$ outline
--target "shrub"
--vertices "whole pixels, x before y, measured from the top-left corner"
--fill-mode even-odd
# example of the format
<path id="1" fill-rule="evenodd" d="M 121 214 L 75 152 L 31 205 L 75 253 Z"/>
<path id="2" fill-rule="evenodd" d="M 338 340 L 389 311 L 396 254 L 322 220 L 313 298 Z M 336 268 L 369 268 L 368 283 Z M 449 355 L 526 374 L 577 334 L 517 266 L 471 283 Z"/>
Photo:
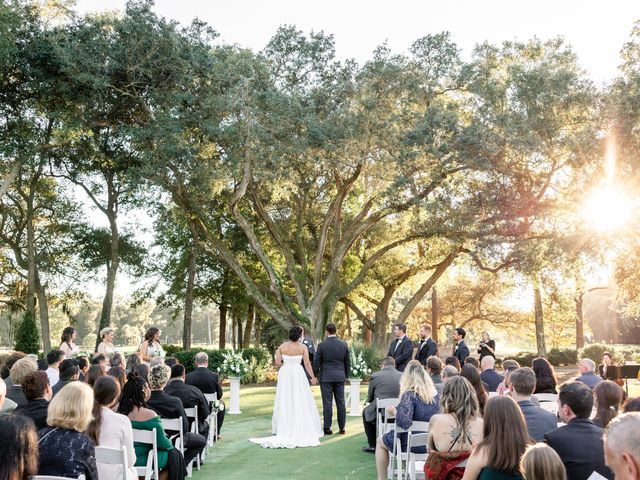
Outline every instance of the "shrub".
<path id="1" fill-rule="evenodd" d="M 531 352 L 519 352 L 515 355 L 507 357 L 516 361 L 517 361 L 521 367 L 526 367 L 524 366 L 530 367 L 532 363 L 533 359 L 537 358 L 537 353 Z"/>
<path id="2" fill-rule="evenodd" d="M 182 346 L 178 345 L 168 344 L 162 346 L 166 354 L 166 356 L 174 356 L 178 352 L 183 351 L 183 350 Z"/>
<path id="3" fill-rule="evenodd" d="M 554 366 L 575 366 L 578 361 L 578 351 L 574 349 L 551 349 L 548 353 L 547 358 L 550 363 Z"/>
<path id="4" fill-rule="evenodd" d="M 38 354 L 40 347 L 40 339 L 36 323 L 35 318 L 32 312 L 25 312 L 22 320 L 15 334 L 15 350 L 23 352 L 27 354 Z"/>
<path id="5" fill-rule="evenodd" d="M 609 351 L 612 355 L 614 364 L 618 365 L 622 365 L 624 362 L 624 357 L 620 353 L 613 345 L 599 344 L 592 344 L 583 348 L 580 353 L 580 358 L 588 358 L 594 361 L 596 365 L 600 364 L 603 353 Z"/>

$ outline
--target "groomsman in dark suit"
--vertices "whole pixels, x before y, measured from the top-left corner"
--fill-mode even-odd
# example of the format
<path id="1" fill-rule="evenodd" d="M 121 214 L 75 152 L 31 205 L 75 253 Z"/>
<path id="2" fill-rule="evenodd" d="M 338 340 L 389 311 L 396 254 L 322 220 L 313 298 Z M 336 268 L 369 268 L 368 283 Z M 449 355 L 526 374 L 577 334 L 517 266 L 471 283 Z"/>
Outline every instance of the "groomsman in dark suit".
<path id="1" fill-rule="evenodd" d="M 413 357 L 413 343 L 406 335 L 406 324 L 400 323 L 395 325 L 394 330 L 395 340 L 390 345 L 387 356 L 394 358 L 396 365 L 396 369 L 401 372 L 403 372 L 407 364 Z"/>
<path id="2" fill-rule="evenodd" d="M 436 342 L 431 338 L 431 327 L 427 325 L 421 325 L 420 330 L 420 335 L 421 341 L 418 347 L 416 355 L 416 359 L 424 366 L 426 366 L 427 359 L 431 356 L 437 356 L 437 350 L 438 350 Z"/>
<path id="3" fill-rule="evenodd" d="M 470 351 L 464 341 L 466 335 L 466 331 L 462 328 L 459 327 L 454 330 L 453 334 L 454 346 L 454 350 L 453 355 L 460 361 L 460 365 L 463 366 L 465 363 L 466 358 L 470 355 Z"/>
<path id="4" fill-rule="evenodd" d="M 344 384 L 349 375 L 350 367 L 349 349 L 346 343 L 337 337 L 336 333 L 337 329 L 335 323 L 328 323 L 325 328 L 327 336 L 318 346 L 314 360 L 314 371 L 319 372 L 319 377 L 323 406 L 324 430 L 325 436 L 333 433 L 331 429 L 333 405 L 333 400 L 335 399 L 340 434 L 345 434 L 346 412 L 344 390 Z"/>

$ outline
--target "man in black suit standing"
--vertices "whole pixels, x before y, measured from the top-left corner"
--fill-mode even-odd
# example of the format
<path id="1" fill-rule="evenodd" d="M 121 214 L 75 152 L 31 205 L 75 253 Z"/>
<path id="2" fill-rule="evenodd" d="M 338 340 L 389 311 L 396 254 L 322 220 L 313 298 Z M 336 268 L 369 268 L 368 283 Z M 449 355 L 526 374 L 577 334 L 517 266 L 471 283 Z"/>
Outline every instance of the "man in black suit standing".
<path id="1" fill-rule="evenodd" d="M 466 331 L 462 328 L 459 327 L 454 330 L 453 334 L 454 346 L 454 350 L 453 354 L 459 361 L 462 367 L 465 363 L 466 358 L 470 355 L 470 351 L 464 341 L 464 339 L 466 336 Z"/>
<path id="2" fill-rule="evenodd" d="M 603 444 L 603 429 L 597 426 L 589 419 L 593 406 L 593 395 L 590 388 L 581 382 L 573 381 L 562 384 L 559 389 L 558 400 L 560 406 L 559 413 L 561 420 L 567 424 L 544 435 L 544 441 L 556 451 L 564 463 L 568 480 L 584 480 L 590 477 L 594 471 L 608 479 L 613 479 L 613 473 L 605 464 Z"/>
<path id="3" fill-rule="evenodd" d="M 319 377 L 323 406 L 324 430 L 325 435 L 331 435 L 333 401 L 335 397 L 339 430 L 341 434 L 345 434 L 346 414 L 344 388 L 344 384 L 349 375 L 350 365 L 349 350 L 347 344 L 336 336 L 336 324 L 328 323 L 325 328 L 327 335 L 326 339 L 318 345 L 314 361 L 314 370 L 319 373 Z"/>
<path id="4" fill-rule="evenodd" d="M 427 325 L 421 325 L 420 330 L 420 335 L 421 341 L 418 347 L 416 355 L 416 359 L 424 366 L 426 366 L 427 359 L 431 356 L 437 356 L 437 350 L 438 350 L 436 342 L 431 338 L 431 327 Z"/>
<path id="5" fill-rule="evenodd" d="M 390 345 L 387 356 L 394 358 L 396 365 L 396 369 L 401 372 L 403 372 L 407 364 L 413 357 L 413 342 L 406 336 L 406 325 L 402 323 L 394 325 L 394 330 L 395 340 Z"/>
<path id="6" fill-rule="evenodd" d="M 216 394 L 216 398 L 221 401 L 223 396 L 223 391 L 218 374 L 208 369 L 209 359 L 207 353 L 203 352 L 198 352 L 195 357 L 195 363 L 196 367 L 194 371 L 186 375 L 185 382 L 187 385 L 191 385 L 197 388 L 204 394 Z M 227 408 L 223 408 L 222 410 L 217 412 L 217 432 L 219 436 Z"/>

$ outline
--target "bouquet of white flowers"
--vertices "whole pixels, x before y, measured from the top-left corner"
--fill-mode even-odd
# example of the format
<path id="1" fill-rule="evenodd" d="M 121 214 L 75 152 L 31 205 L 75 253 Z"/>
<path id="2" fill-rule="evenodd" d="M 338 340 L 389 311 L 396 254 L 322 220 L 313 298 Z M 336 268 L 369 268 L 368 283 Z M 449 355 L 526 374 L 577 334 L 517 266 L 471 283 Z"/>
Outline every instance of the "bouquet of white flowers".
<path id="1" fill-rule="evenodd" d="M 363 357 L 362 352 L 355 353 L 353 350 L 350 350 L 350 369 L 349 378 L 358 378 L 362 379 L 366 375 L 371 374 L 371 370 L 368 367 Z"/>
<path id="2" fill-rule="evenodd" d="M 226 375 L 232 377 L 240 377 L 247 373 L 249 370 L 247 361 L 244 359 L 240 353 L 229 352 L 227 353 L 223 353 L 223 361 L 221 365 L 218 370 L 218 372 Z"/>
<path id="3" fill-rule="evenodd" d="M 211 403 L 211 408 L 215 413 L 221 412 L 225 410 L 225 405 L 222 401 L 218 400 L 213 400 Z"/>

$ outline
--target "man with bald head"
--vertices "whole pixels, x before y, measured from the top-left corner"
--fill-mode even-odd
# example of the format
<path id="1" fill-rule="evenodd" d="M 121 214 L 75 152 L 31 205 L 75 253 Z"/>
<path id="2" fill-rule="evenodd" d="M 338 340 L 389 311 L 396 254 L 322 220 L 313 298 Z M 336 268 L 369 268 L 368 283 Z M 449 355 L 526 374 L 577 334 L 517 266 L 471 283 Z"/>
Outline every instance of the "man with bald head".
<path id="1" fill-rule="evenodd" d="M 619 416 L 613 419 L 609 424 L 604 437 L 605 459 L 607 466 L 613 470 L 616 480 L 640 480 L 640 437 L 638 433 L 640 430 L 640 412 L 631 412 Z"/>
<path id="2" fill-rule="evenodd" d="M 581 376 L 577 377 L 575 380 L 583 383 L 593 390 L 603 379 L 595 373 L 596 367 L 595 363 L 591 359 L 585 358 L 580 361 L 578 366 Z"/>
<path id="3" fill-rule="evenodd" d="M 495 371 L 495 357 L 488 355 L 483 357 L 480 363 L 481 370 L 482 372 L 480 376 L 482 381 L 488 385 L 490 392 L 496 392 L 499 385 L 504 381 L 504 377 Z"/>
<path id="4" fill-rule="evenodd" d="M 195 363 L 196 367 L 193 371 L 186 375 L 185 383 L 194 386 L 200 390 L 204 394 L 216 394 L 217 400 L 222 400 L 223 392 L 221 383 L 218 374 L 209 369 L 209 358 L 206 352 L 198 352 L 195 357 Z M 227 409 L 223 407 L 217 414 L 217 433 L 219 436 Z"/>

